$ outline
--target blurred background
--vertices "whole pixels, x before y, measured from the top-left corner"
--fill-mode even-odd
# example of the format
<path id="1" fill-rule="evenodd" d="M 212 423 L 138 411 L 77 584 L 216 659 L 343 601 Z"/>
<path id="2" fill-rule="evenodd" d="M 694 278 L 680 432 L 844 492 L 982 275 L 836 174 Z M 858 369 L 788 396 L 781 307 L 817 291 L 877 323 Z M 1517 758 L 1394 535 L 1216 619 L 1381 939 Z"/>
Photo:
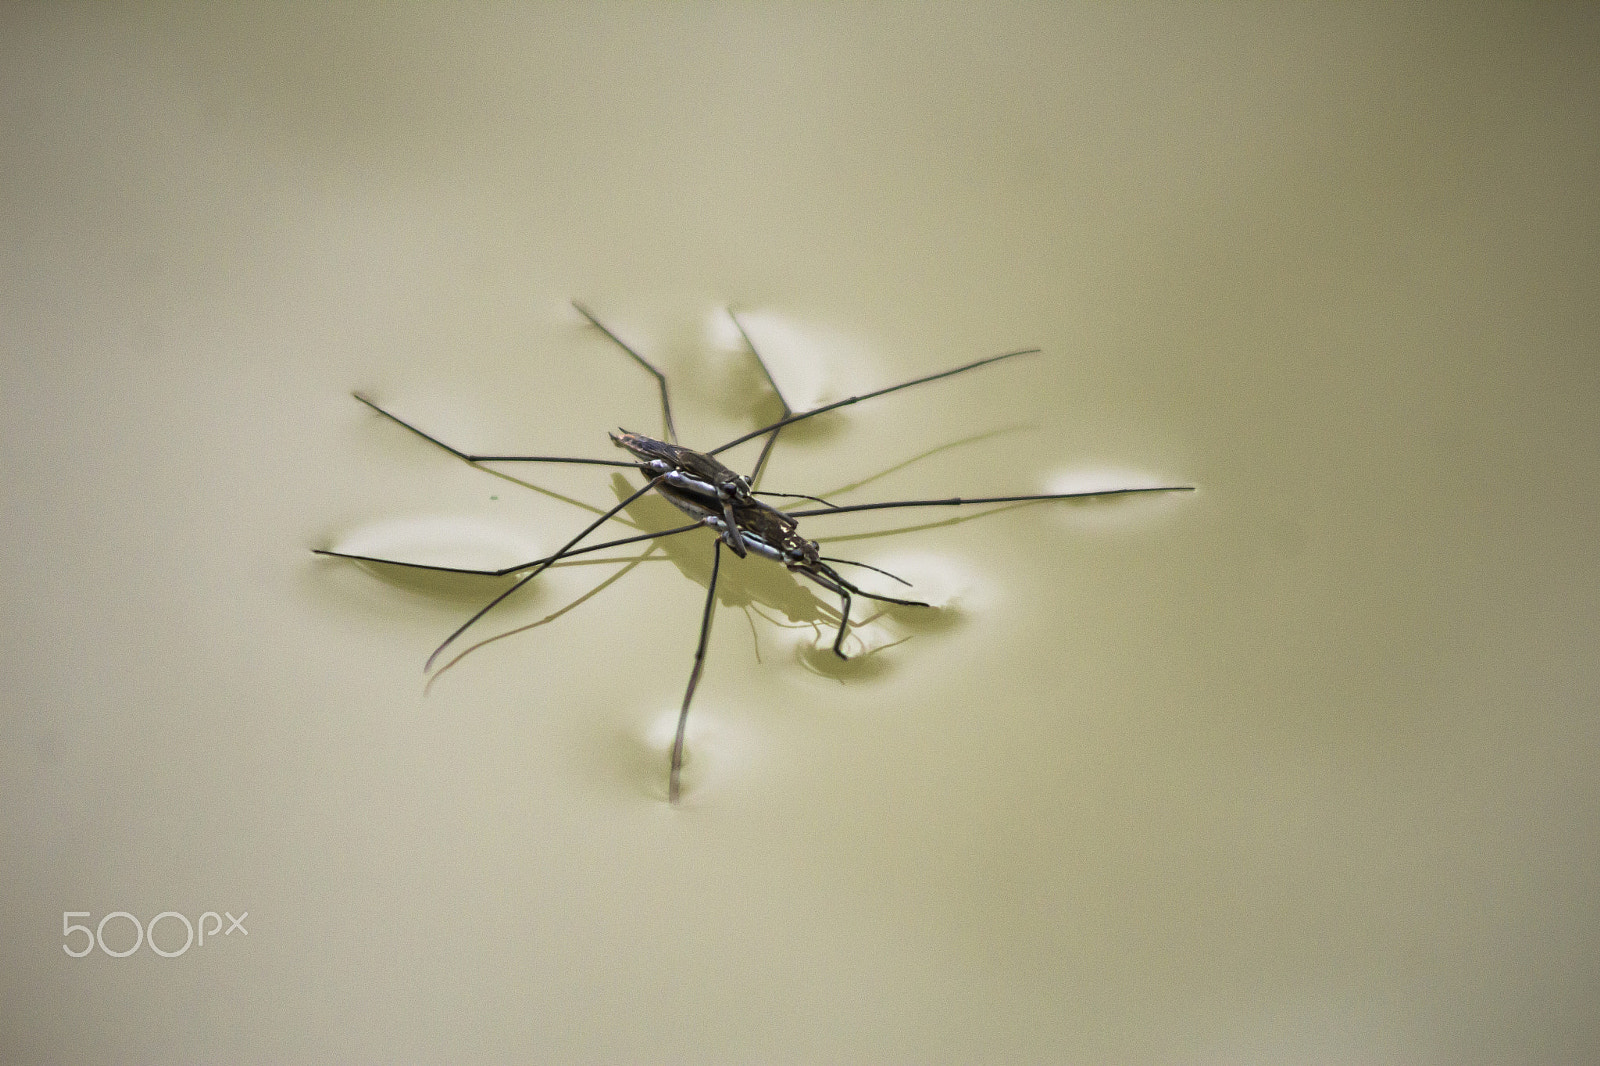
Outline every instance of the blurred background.
<path id="1" fill-rule="evenodd" d="M 3 451 L 0 1058 L 7 1062 L 681 1062 L 1576 1063 L 1600 1060 L 1598 509 L 1600 20 L 1593 5 L 597 4 L 8 5 L 0 15 L 0 410 Z M 607 430 L 660 431 L 652 381 L 570 308 L 576 298 L 668 373 L 683 441 L 706 448 L 758 426 L 779 408 L 726 315 L 736 309 L 791 404 L 814 405 L 1023 346 L 1043 352 L 854 407 L 783 435 L 765 484 L 845 502 L 1192 483 L 1197 493 L 968 513 L 905 511 L 806 520 L 827 551 L 900 572 L 941 607 L 884 613 L 859 603 L 855 661 L 832 662 L 829 599 L 760 560 L 727 560 L 680 808 L 665 804 L 666 754 L 711 570 L 706 533 L 549 572 L 494 613 L 431 682 L 420 668 L 433 647 L 505 583 L 318 558 L 319 546 L 453 565 L 506 565 L 551 551 L 630 489 L 605 467 L 471 468 L 356 403 L 356 390 L 464 450 L 616 458 Z M 678 520 L 647 500 L 624 518 L 646 530 Z"/>

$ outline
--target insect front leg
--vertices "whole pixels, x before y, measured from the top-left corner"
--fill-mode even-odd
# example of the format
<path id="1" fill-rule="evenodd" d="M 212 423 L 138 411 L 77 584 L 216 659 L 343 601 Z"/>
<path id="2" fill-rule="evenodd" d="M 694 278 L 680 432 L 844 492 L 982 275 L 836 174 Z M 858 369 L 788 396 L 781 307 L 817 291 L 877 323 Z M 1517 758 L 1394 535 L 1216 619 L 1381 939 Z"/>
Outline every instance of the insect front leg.
<path id="1" fill-rule="evenodd" d="M 724 520 L 726 524 L 726 541 L 735 554 L 741 558 L 747 557 L 747 550 L 739 523 L 734 512 L 736 498 L 735 493 L 729 483 L 724 483 L 717 486 L 717 494 L 722 503 Z"/>
<path id="2" fill-rule="evenodd" d="M 809 565 L 789 567 L 793 571 L 804 575 L 817 584 L 840 596 L 842 604 L 840 625 L 833 647 L 834 652 L 842 659 L 848 659 L 841 649 L 848 628 L 852 593 L 881 602 L 904 606 L 927 607 L 932 606 L 925 602 L 885 596 L 862 590 L 846 579 L 830 566 L 820 561 Z"/>
<path id="3" fill-rule="evenodd" d="M 851 593 L 840 580 L 834 580 L 833 575 L 809 568 L 792 568 L 798 573 L 802 573 L 817 584 L 841 597 L 841 611 L 840 622 L 832 650 L 842 660 L 850 659 L 842 650 L 842 644 L 848 630 L 852 600 Z"/>

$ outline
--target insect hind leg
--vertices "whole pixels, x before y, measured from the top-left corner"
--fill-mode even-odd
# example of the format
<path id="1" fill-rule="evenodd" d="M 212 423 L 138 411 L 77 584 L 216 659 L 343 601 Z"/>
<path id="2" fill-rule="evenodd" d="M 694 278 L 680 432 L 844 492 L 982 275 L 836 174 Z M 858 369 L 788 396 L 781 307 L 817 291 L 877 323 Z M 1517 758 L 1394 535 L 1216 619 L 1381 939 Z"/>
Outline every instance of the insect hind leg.
<path id="1" fill-rule="evenodd" d="M 572 305 L 575 309 L 656 379 L 660 392 L 666 437 L 669 442 L 676 443 L 677 439 L 670 403 L 667 380 L 662 372 L 634 349 L 623 341 L 582 304 L 573 299 Z"/>
<path id="2" fill-rule="evenodd" d="M 779 402 L 782 412 L 781 419 L 788 419 L 793 413 L 769 368 L 734 311 L 730 306 L 727 312 L 757 363 Z M 781 423 L 768 434 L 757 461 L 747 481 L 752 487 L 758 483 L 782 428 Z"/>

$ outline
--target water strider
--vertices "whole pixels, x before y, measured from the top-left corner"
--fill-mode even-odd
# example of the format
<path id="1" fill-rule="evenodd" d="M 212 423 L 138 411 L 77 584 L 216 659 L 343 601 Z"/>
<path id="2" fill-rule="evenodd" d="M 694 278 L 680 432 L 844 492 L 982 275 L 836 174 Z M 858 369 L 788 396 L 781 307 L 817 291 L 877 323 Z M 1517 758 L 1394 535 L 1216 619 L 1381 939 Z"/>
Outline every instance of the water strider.
<path id="1" fill-rule="evenodd" d="M 742 558 L 753 551 L 841 597 L 840 620 L 832 651 L 842 659 L 853 595 L 902 606 L 927 607 L 927 603 L 865 591 L 841 575 L 832 563 L 862 567 L 908 585 L 904 580 L 868 564 L 823 556 L 819 544 L 798 533 L 798 519 L 870 510 L 1026 502 L 1193 490 L 1191 486 L 1167 486 L 1043 494 L 910 500 L 838 505 L 805 494 L 766 492 L 755 488 L 782 428 L 839 408 L 1020 356 L 1039 352 L 1037 348 L 1012 351 L 797 413 L 792 411 L 736 315 L 729 314 L 781 403 L 784 417 L 702 453 L 678 444 L 665 375 L 575 301 L 574 307 L 658 381 L 666 441 L 625 430 L 610 435 L 614 444 L 636 457 L 636 461 L 551 456 L 473 455 L 455 448 L 403 420 L 358 393 L 356 399 L 419 436 L 471 464 L 495 461 L 601 465 L 636 469 L 647 478 L 645 485 L 597 518 L 550 556 L 495 570 L 433 566 L 318 549 L 317 554 L 438 571 L 506 576 L 528 572 L 471 616 L 436 648 L 423 667 L 428 671 L 446 647 L 503 600 L 558 561 L 585 553 L 707 528 L 715 532 L 712 567 L 694 660 L 679 714 L 671 756 L 668 800 L 678 802 L 687 715 L 702 672 L 716 600 L 721 548 L 725 545 Z M 590 533 L 651 490 L 695 520 L 684 526 L 581 546 Z M 750 475 L 741 475 L 714 457 L 759 436 L 766 439 Z M 822 507 L 785 511 L 756 498 L 760 495 L 812 500 Z"/>

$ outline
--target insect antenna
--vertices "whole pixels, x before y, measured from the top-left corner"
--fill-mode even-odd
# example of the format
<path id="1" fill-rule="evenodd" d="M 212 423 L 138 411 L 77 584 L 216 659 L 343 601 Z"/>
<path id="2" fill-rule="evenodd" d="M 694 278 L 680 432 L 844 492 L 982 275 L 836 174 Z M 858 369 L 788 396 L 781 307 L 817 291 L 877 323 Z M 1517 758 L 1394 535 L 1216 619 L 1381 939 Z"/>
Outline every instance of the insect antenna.
<path id="1" fill-rule="evenodd" d="M 892 579 L 910 588 L 912 583 L 894 574 L 875 566 L 861 562 L 846 559 L 827 557 L 818 557 L 825 562 L 843 564 L 861 567 L 876 572 Z"/>

